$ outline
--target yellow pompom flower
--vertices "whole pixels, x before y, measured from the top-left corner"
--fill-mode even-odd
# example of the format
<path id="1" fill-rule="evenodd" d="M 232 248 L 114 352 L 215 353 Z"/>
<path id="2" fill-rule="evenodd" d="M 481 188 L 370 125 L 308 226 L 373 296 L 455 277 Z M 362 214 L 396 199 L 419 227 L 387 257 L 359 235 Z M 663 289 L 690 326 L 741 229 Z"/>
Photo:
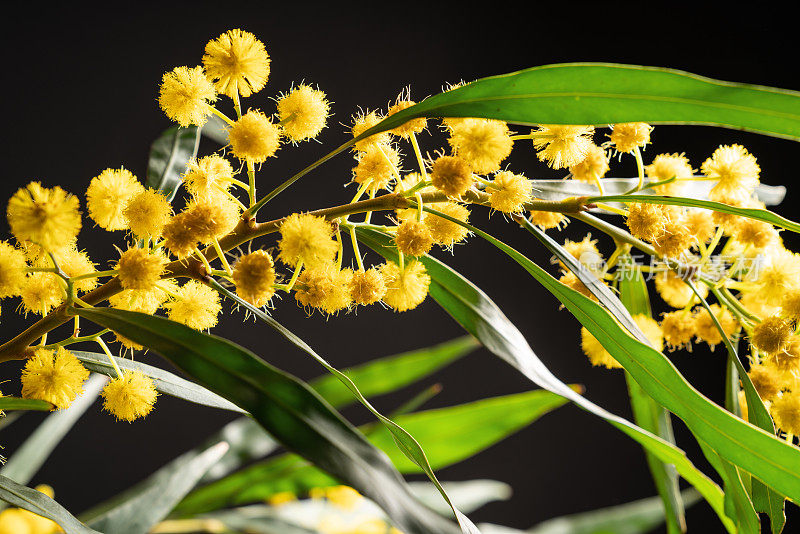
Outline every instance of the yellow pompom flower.
<path id="1" fill-rule="evenodd" d="M 713 237 L 716 229 L 712 214 L 709 210 L 703 209 L 688 209 L 684 217 L 683 222 L 689 233 L 695 238 L 697 242 L 705 244 L 709 242 Z"/>
<path id="2" fill-rule="evenodd" d="M 124 211 L 130 199 L 145 189 L 132 173 L 124 168 L 119 169 L 107 169 L 92 179 L 86 192 L 87 208 L 89 216 L 102 228 L 109 231 L 123 230 L 129 227 Z"/>
<path id="3" fill-rule="evenodd" d="M 712 348 L 723 341 L 721 335 L 714 322 L 707 310 L 703 307 L 698 309 L 696 317 L 696 335 L 699 340 L 704 341 Z M 726 307 L 721 307 L 717 304 L 711 304 L 710 308 L 722 327 L 722 329 L 729 338 L 739 330 L 739 325 L 737 321 Z"/>
<path id="4" fill-rule="evenodd" d="M 301 84 L 277 100 L 277 110 L 284 132 L 294 142 L 316 138 L 325 127 L 330 110 L 330 105 L 324 92 L 314 89 L 310 85 Z"/>
<path id="5" fill-rule="evenodd" d="M 603 258 L 596 245 L 597 239 L 591 239 L 591 235 L 587 235 L 583 240 L 579 241 L 566 240 L 563 247 L 568 253 L 589 269 L 595 272 L 602 270 L 603 264 Z M 560 263 L 561 268 L 566 270 L 568 268 L 562 263 Z"/>
<path id="6" fill-rule="evenodd" d="M 427 122 L 426 118 L 420 116 L 419 118 L 411 119 L 400 126 L 390 130 L 393 134 L 403 138 L 409 138 L 414 134 L 420 133 L 426 128 Z M 391 116 L 399 112 L 409 108 L 416 104 L 415 102 L 408 100 L 398 100 L 388 111 L 388 116 Z"/>
<path id="7" fill-rule="evenodd" d="M 183 127 L 187 127 L 191 125 L 202 126 L 207 122 L 208 116 L 212 113 L 210 103 L 215 101 L 217 96 L 213 86 L 206 76 L 201 66 L 190 68 L 182 65 L 163 75 L 159 93 L 159 105 L 168 117 Z"/>
<path id="8" fill-rule="evenodd" d="M 0 298 L 19 295 L 22 287 L 25 283 L 27 266 L 24 253 L 18 249 L 4 241 L 0 241 Z"/>
<path id="9" fill-rule="evenodd" d="M 433 186 L 449 196 L 455 197 L 459 197 L 467 191 L 472 185 L 473 181 L 472 170 L 469 165 L 464 159 L 454 156 L 441 156 L 434 161 L 431 170 L 430 176 Z"/>
<path id="10" fill-rule="evenodd" d="M 38 182 L 32 182 L 25 187 L 18 190 L 10 199 L 7 210 L 7 218 L 13 234 L 20 241 L 32 241 L 50 252 L 55 252 L 71 243 L 76 237 L 81 227 L 81 219 L 78 199 L 57 186 L 51 189 L 45 188 Z"/>
<path id="11" fill-rule="evenodd" d="M 240 207 L 225 195 L 217 194 L 201 200 L 196 200 L 189 204 L 183 213 L 184 217 L 181 221 L 189 230 L 195 240 L 205 244 L 211 244 L 215 238 L 219 238 L 228 234 L 235 228 L 240 219 Z"/>
<path id="12" fill-rule="evenodd" d="M 780 303 L 784 295 L 792 291 L 800 288 L 800 256 L 783 249 L 767 256 L 767 263 L 760 268 L 757 273 L 757 278 L 754 282 L 755 286 L 754 293 L 758 293 L 761 299 L 769 302 Z"/>
<path id="13" fill-rule="evenodd" d="M 375 110 L 367 113 L 360 113 L 353 117 L 353 124 L 350 131 L 355 139 L 369 129 L 377 125 L 383 118 Z M 390 142 L 390 133 L 385 131 L 361 140 L 355 143 L 354 149 L 359 152 L 364 151 L 370 146 L 375 144 L 386 145 Z"/>
<path id="14" fill-rule="evenodd" d="M 428 253 L 432 248 L 434 241 L 430 231 L 424 223 L 414 219 L 410 219 L 400 224 L 397 228 L 397 232 L 395 238 L 395 242 L 399 251 L 410 256 L 422 256 Z"/>
<path id="15" fill-rule="evenodd" d="M 122 253 L 115 268 L 118 272 L 118 276 L 121 285 L 124 289 L 143 290 L 149 290 L 154 288 L 164 272 L 164 268 L 167 262 L 166 257 L 158 253 L 152 253 L 142 248 L 130 248 Z"/>
<path id="16" fill-rule="evenodd" d="M 781 314 L 788 319 L 797 321 L 800 320 L 800 288 L 796 288 L 783 295 L 780 306 L 781 306 Z M 0 279 L 2 279 L 2 270 L 0 270 Z M 2 254 L 0 254 L 0 261 L 2 261 Z M 2 285 L 0 282 L 0 288 Z"/>
<path id="17" fill-rule="evenodd" d="M 375 144 L 367 146 L 365 150 L 358 153 L 358 164 L 353 170 L 354 181 L 361 185 L 370 182 L 368 190 L 373 192 L 383 189 L 389 189 L 389 186 L 400 164 L 400 156 L 398 151 L 393 147 L 389 145 L 379 145 Z"/>
<path id="18" fill-rule="evenodd" d="M 786 382 L 795 381 L 800 372 L 800 335 L 793 334 L 790 338 L 783 350 L 767 356 L 763 360 L 763 364 L 770 368 Z"/>
<path id="19" fill-rule="evenodd" d="M 29 522 L 24 510 L 16 508 L 9 508 L 0 512 L 0 534 L 32 534 Z"/>
<path id="20" fill-rule="evenodd" d="M 350 283 L 349 291 L 354 303 L 360 305 L 368 305 L 373 304 L 381 300 L 384 296 L 387 290 L 382 274 L 377 268 L 371 268 L 364 271 L 358 271 L 354 272 Z"/>
<path id="21" fill-rule="evenodd" d="M 238 295 L 255 306 L 260 307 L 265 305 L 270 300 L 274 293 L 275 274 L 273 258 L 265 251 L 258 250 L 239 258 L 233 268 L 232 278 Z"/>
<path id="22" fill-rule="evenodd" d="M 281 235 L 278 258 L 284 263 L 290 266 L 296 266 L 301 260 L 305 266 L 312 267 L 322 265 L 332 261 L 337 253 L 339 246 L 333 238 L 333 230 L 330 223 L 325 218 L 309 214 L 296 213 L 289 216 L 282 222 L 279 230 Z"/>
<path id="23" fill-rule="evenodd" d="M 786 432 L 795 435 L 800 434 L 800 392 L 784 392 L 781 396 L 773 401 L 770 407 L 770 412 L 777 426 Z"/>
<path id="24" fill-rule="evenodd" d="M 780 239 L 777 230 L 770 224 L 765 222 L 747 218 L 744 218 L 737 227 L 737 230 L 734 237 L 736 241 L 744 245 L 753 247 L 756 249 L 763 249 L 774 243 L 778 243 Z"/>
<path id="25" fill-rule="evenodd" d="M 358 491 L 351 487 L 342 485 L 331 487 L 326 489 L 325 496 L 330 503 L 336 507 L 343 510 L 353 510 L 364 499 Z"/>
<path id="26" fill-rule="evenodd" d="M 448 140 L 454 154 L 464 159 L 475 173 L 482 174 L 494 172 L 500 169 L 501 162 L 509 156 L 513 148 L 513 144 L 507 124 L 498 120 L 469 118 L 452 125 L 450 129 L 450 136 Z"/>
<path id="27" fill-rule="evenodd" d="M 650 142 L 650 134 L 653 129 L 650 125 L 642 122 L 633 122 L 631 123 L 621 123 L 613 125 L 612 133 L 609 135 L 610 141 L 617 151 L 621 153 L 626 153 L 633 152 L 636 147 L 643 147 Z"/>
<path id="28" fill-rule="evenodd" d="M 754 327 L 751 341 L 755 348 L 767 354 L 773 354 L 784 350 L 794 332 L 791 323 L 778 316 L 772 316 L 765 319 Z"/>
<path id="29" fill-rule="evenodd" d="M 158 286 L 147 290 L 124 290 L 110 297 L 109 302 L 112 308 L 145 313 L 151 315 L 155 313 L 168 298 L 168 294 Z M 172 293 L 178 292 L 178 284 L 172 279 L 163 279 L 158 284 Z"/>
<path id="30" fill-rule="evenodd" d="M 688 305 L 694 294 L 692 290 L 685 281 L 672 270 L 660 271 L 655 278 L 655 286 L 657 291 L 663 300 L 670 306 L 674 308 L 683 308 Z M 708 293 L 708 288 L 703 284 L 696 284 L 696 288 L 701 295 L 705 298 Z"/>
<path id="31" fill-rule="evenodd" d="M 148 415 L 152 410 L 157 398 L 158 394 L 152 379 L 140 371 L 134 371 L 124 370 L 121 377 L 114 378 L 106 385 L 101 393 L 104 399 L 104 409 L 113 415 L 118 421 L 122 420 L 130 422 Z"/>
<path id="32" fill-rule="evenodd" d="M 382 300 L 386 304 L 398 312 L 408 311 L 417 307 L 425 300 L 430 282 L 430 278 L 421 262 L 414 260 L 406 263 L 402 271 L 395 262 L 388 262 L 381 265 L 380 270 L 385 282 L 387 290 Z"/>
<path id="33" fill-rule="evenodd" d="M 206 330 L 216 325 L 221 308 L 219 294 L 211 288 L 195 280 L 191 280 L 175 291 L 175 299 L 167 302 L 164 307 L 167 311 L 169 319 L 183 324 L 197 330 Z"/>
<path id="34" fill-rule="evenodd" d="M 543 229 L 548 229 L 559 228 L 563 225 L 565 226 L 569 223 L 567 218 L 562 212 L 532 210 L 529 213 L 529 219 L 531 223 L 538 226 Z"/>
<path id="35" fill-rule="evenodd" d="M 21 377 L 23 398 L 38 399 L 52 403 L 58 409 L 68 408 L 82 391 L 84 381 L 88 378 L 90 373 L 72 353 L 60 346 L 57 350 L 37 349 L 32 357 L 28 359 L 22 371 Z"/>
<path id="36" fill-rule="evenodd" d="M 668 219 L 668 215 L 664 206 L 656 204 L 640 203 L 632 203 L 628 205 L 628 216 L 626 222 L 633 236 L 652 242 L 663 233 Z"/>
<path id="37" fill-rule="evenodd" d="M 128 222 L 128 226 L 133 234 L 139 239 L 155 239 L 161 236 L 164 227 L 168 222 L 172 212 L 171 206 L 166 196 L 160 191 L 149 189 L 141 192 L 132 197 L 124 211 L 124 215 Z"/>
<path id="38" fill-rule="evenodd" d="M 494 175 L 491 185 L 487 185 L 486 192 L 490 195 L 489 202 L 492 208 L 507 214 L 524 212 L 524 205 L 532 199 L 532 184 L 525 176 L 508 171 L 501 171 Z"/>
<path id="39" fill-rule="evenodd" d="M 162 234 L 166 248 L 175 256 L 179 259 L 184 259 L 193 253 L 196 247 L 198 240 L 196 233 L 188 224 L 190 218 L 187 213 L 183 212 L 174 216 L 164 227 Z"/>
<path id="40" fill-rule="evenodd" d="M 578 163 L 569 166 L 569 171 L 574 179 L 587 182 L 594 182 L 603 178 L 610 168 L 607 154 L 603 148 L 593 144 L 588 149 L 585 158 Z"/>
<path id="41" fill-rule="evenodd" d="M 221 190 L 226 191 L 230 188 L 234 175 L 234 169 L 228 160 L 215 154 L 190 161 L 183 177 L 187 190 L 196 199 L 204 199 L 217 193 Z"/>
<path id="42" fill-rule="evenodd" d="M 12 533 L 15 534 L 55 534 L 63 532 L 59 525 L 51 520 L 26 510 L 16 510 L 12 509 L 6 511 L 19 511 L 19 517 L 27 522 L 27 530 L 22 529 L 22 527 L 17 527 L 17 530 L 4 530 L 2 514 L 0 514 L 0 534 Z M 51 498 L 55 497 L 53 490 L 50 486 L 44 485 L 38 485 L 35 489 L 39 492 Z"/>
<path id="43" fill-rule="evenodd" d="M 779 375 L 771 368 L 764 365 L 752 365 L 750 369 L 747 373 L 760 397 L 764 400 L 771 400 L 779 394 L 782 388 L 782 384 Z"/>
<path id="44" fill-rule="evenodd" d="M 708 177 L 717 181 L 711 191 L 712 200 L 718 200 L 719 196 L 742 195 L 748 196 L 752 194 L 759 182 L 760 166 L 756 163 L 756 158 L 740 145 L 735 144 L 728 146 L 721 146 L 701 165 L 701 172 Z"/>
<path id="45" fill-rule="evenodd" d="M 281 127 L 275 124 L 260 110 L 250 110 L 232 125 L 228 132 L 229 141 L 232 154 L 241 160 L 252 164 L 265 162 L 269 157 L 273 157 L 280 147 Z"/>
<path id="46" fill-rule="evenodd" d="M 353 272 L 349 269 L 339 270 L 334 263 L 330 262 L 325 264 L 315 266 L 304 271 L 298 279 L 298 285 L 295 295 L 296 301 L 305 307 L 317 308 L 325 313 L 330 314 L 349 308 L 352 303 L 350 291 L 353 276 Z"/>
<path id="47" fill-rule="evenodd" d="M 572 271 L 567 271 L 559 278 L 559 282 L 596 302 L 598 299 L 589 289 Z"/>
<path id="48" fill-rule="evenodd" d="M 468 236 L 469 232 L 466 228 L 456 223 L 444 218 L 433 214 L 427 213 L 424 218 L 423 221 L 428 228 L 435 243 L 447 248 L 452 248 L 453 245 L 462 241 Z M 452 202 L 445 202 L 441 203 L 435 203 L 430 206 L 437 211 L 463 222 L 468 222 L 470 212 L 468 208 L 462 205 Z"/>
<path id="49" fill-rule="evenodd" d="M 688 159 L 682 154 L 660 154 L 656 156 L 650 165 L 645 166 L 646 176 L 659 182 L 675 178 L 677 180 L 666 184 L 654 187 L 657 194 L 664 195 L 679 195 L 684 187 L 680 180 L 689 179 L 693 177 L 694 171 L 689 163 Z"/>
<path id="50" fill-rule="evenodd" d="M 666 222 L 663 231 L 652 240 L 654 247 L 658 254 L 664 257 L 678 257 L 689 249 L 693 242 L 693 237 L 681 220 L 671 220 Z"/>
<path id="51" fill-rule="evenodd" d="M 32 313 L 44 315 L 57 306 L 63 301 L 66 295 L 59 278 L 56 274 L 40 272 L 30 274 L 20 290 L 20 294 L 25 315 Z"/>
<path id="52" fill-rule="evenodd" d="M 537 151 L 537 155 L 540 161 L 547 162 L 554 170 L 578 165 L 586 159 L 595 146 L 592 140 L 594 126 L 556 125 L 541 125 L 532 132 L 533 138 L 533 144 Z"/>
<path id="53" fill-rule="evenodd" d="M 665 313 L 662 318 L 661 327 L 664 339 L 669 349 L 672 350 L 683 348 L 690 348 L 692 338 L 696 335 L 696 328 L 695 317 L 692 313 L 680 310 L 672 312 Z"/>
<path id="54" fill-rule="evenodd" d="M 779 302 L 777 303 L 774 301 L 770 302 L 764 299 L 762 295 L 757 291 L 743 291 L 740 296 L 740 302 L 748 311 L 750 313 L 761 319 L 765 318 L 780 312 Z"/>
<path id="55" fill-rule="evenodd" d="M 270 71 L 270 58 L 262 42 L 257 39 L 253 34 L 239 29 L 233 29 L 224 33 L 217 38 L 208 42 L 202 60 L 207 74 L 214 82 L 214 87 L 221 93 L 233 98 L 239 95 L 246 97 L 261 90 L 266 84 Z"/>
<path id="56" fill-rule="evenodd" d="M 581 331 L 581 347 L 584 353 L 588 358 L 592 365 L 598 367 L 604 367 L 608 369 L 620 369 L 622 367 L 586 328 L 582 326 Z"/>
<path id="57" fill-rule="evenodd" d="M 55 255 L 57 259 L 59 266 L 69 278 L 88 274 L 96 272 L 95 265 L 91 260 L 86 252 L 79 251 L 75 248 L 69 248 Z M 73 286 L 76 291 L 85 292 L 92 290 L 98 285 L 98 279 L 93 277 L 79 280 L 73 282 Z"/>

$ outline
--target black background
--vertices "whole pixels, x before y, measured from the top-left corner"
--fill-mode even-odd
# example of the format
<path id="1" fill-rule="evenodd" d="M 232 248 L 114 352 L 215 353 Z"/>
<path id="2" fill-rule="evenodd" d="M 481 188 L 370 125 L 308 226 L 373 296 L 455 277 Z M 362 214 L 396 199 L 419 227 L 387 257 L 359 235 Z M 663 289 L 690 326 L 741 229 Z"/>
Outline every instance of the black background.
<path id="1" fill-rule="evenodd" d="M 131 6 L 68 4 L 54 9 L 35 2 L 4 12 L 0 68 L 4 72 L 0 196 L 3 200 L 32 178 L 83 195 L 90 179 L 105 168 L 123 166 L 144 177 L 149 143 L 170 125 L 155 102 L 162 73 L 176 66 L 199 64 L 205 42 L 230 28 L 242 27 L 264 41 L 273 60 L 269 86 L 244 104 L 272 112 L 275 104 L 268 98 L 302 80 L 319 84 L 333 102 L 334 116 L 317 143 L 285 148 L 259 172 L 262 192 L 345 140 L 343 126 L 358 106 L 381 108 L 408 84 L 415 99 L 440 91 L 442 85 L 542 64 L 572 61 L 612 61 L 679 68 L 721 79 L 800 89 L 794 56 L 797 36 L 781 13 L 672 4 L 642 6 L 611 3 L 461 3 L 454 5 L 395 3 L 320 7 L 309 3 L 169 3 Z M 621 503 L 655 494 L 640 448 L 608 424 L 568 405 L 469 461 L 441 471 L 441 479 L 497 478 L 513 484 L 515 495 L 509 502 L 489 504 L 471 518 L 523 528 L 550 517 Z M 125 488 L 206 437 L 232 416 L 161 396 L 152 415 L 134 424 L 116 423 L 95 405 L 63 442 L 34 480 L 54 484 L 58 499 L 75 513 Z M 579 349 L 579 324 L 520 268 L 475 237 L 452 256 L 437 254 L 485 290 L 519 327 L 542 360 L 565 382 L 585 384 L 587 397 L 614 412 L 630 418 L 622 374 L 591 368 Z M 376 307 L 326 320 L 317 314 L 310 318 L 289 298 L 278 304 L 274 315 L 340 368 L 379 356 L 430 345 L 462 334 L 458 326 L 430 300 L 413 313 L 398 314 Z M 707 127 L 657 127 L 644 157 L 647 163 L 660 152 L 686 152 L 695 168 L 721 143 L 741 142 L 758 157 L 764 183 L 793 185 L 797 170 L 797 143 Z M 430 408 L 531 389 L 530 382 L 482 349 L 424 382 L 442 384 L 445 390 L 429 404 Z M 353 162 L 343 154 L 302 180 L 259 214 L 264 219 L 348 201 L 353 191 L 344 190 Z M 235 338 L 273 363 L 306 379 L 320 374 L 320 368 L 265 329 L 229 313 L 214 333 Z M 675 353 L 673 359 L 689 381 L 715 400 L 721 401 L 725 353 L 697 347 L 692 354 Z M 550 256 L 519 229 L 476 208 L 472 220 L 546 266 Z M 88 218 L 79 242 L 103 268 L 114 256 L 109 235 L 92 228 Z M 511 167 L 533 177 L 554 177 L 522 144 L 511 158 Z M 42 418 L 30 414 L 0 436 L 8 456 Z M 705 503 L 688 511 L 690 533 L 722 530 Z M 5 301 L 0 339 L 6 340 L 30 322 L 13 315 L 14 302 Z M 706 465 L 686 428 L 676 421 L 678 440 L 700 466 Z M 18 393 L 18 367 L 2 366 L 3 392 Z M 418 385 L 377 401 L 378 408 L 390 409 L 422 388 Z M 797 219 L 797 193 L 791 189 L 779 213 Z M 576 223 L 555 237 L 581 238 L 587 231 Z M 633 175 L 631 161 L 612 166 L 614 176 Z M 441 147 L 439 135 L 422 138 L 423 147 L 431 151 Z M 345 411 L 356 423 L 369 420 L 363 409 Z M 0 231 L 9 237 L 4 217 Z"/>

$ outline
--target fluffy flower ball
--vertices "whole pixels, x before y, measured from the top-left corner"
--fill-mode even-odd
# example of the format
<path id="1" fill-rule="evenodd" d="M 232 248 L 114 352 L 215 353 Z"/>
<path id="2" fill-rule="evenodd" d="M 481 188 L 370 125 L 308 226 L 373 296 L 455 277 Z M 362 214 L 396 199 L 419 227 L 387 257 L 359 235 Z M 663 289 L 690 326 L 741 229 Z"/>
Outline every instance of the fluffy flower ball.
<path id="1" fill-rule="evenodd" d="M 32 241 L 50 252 L 54 252 L 70 244 L 76 237 L 81 227 L 81 219 L 78 199 L 57 186 L 51 189 L 45 188 L 38 182 L 33 182 L 18 190 L 9 201 L 7 209 L 7 218 L 13 234 L 20 241 Z"/>
<path id="2" fill-rule="evenodd" d="M 382 145 L 374 144 L 366 147 L 366 149 L 358 154 L 358 164 L 353 170 L 354 181 L 360 185 L 369 183 L 368 190 L 373 192 L 382 189 L 388 189 L 391 182 L 395 175 L 400 164 L 400 156 L 397 150 L 393 147 L 389 145 Z"/>
<path id="3" fill-rule="evenodd" d="M 609 137 L 616 150 L 622 153 L 626 153 L 633 152 L 636 147 L 643 147 L 650 142 L 650 134 L 653 128 L 648 124 L 640 122 L 634 122 L 632 123 L 623 123 L 615 124 Z"/>
<path id="4" fill-rule="evenodd" d="M 168 222 L 172 212 L 171 205 L 166 197 L 161 191 L 149 189 L 140 192 L 131 198 L 123 214 L 132 233 L 139 239 L 155 239 L 161 236 L 164 227 Z"/>
<path id="5" fill-rule="evenodd" d="M 381 265 L 380 270 L 385 282 L 387 290 L 382 301 L 398 312 L 408 311 L 417 307 L 425 300 L 430 282 L 430 278 L 421 262 L 415 260 L 407 263 L 402 271 L 395 262 L 388 262 Z"/>
<path id="6" fill-rule="evenodd" d="M 22 251 L 3 241 L 0 241 L 0 298 L 18 295 L 26 280 L 26 270 L 27 266 L 24 254 Z"/>
<path id="7" fill-rule="evenodd" d="M 273 157 L 280 146 L 281 128 L 275 124 L 262 112 L 258 110 L 250 110 L 232 125 L 228 132 L 229 141 L 232 154 L 241 160 L 252 164 L 265 162 L 269 157 Z"/>
<path id="8" fill-rule="evenodd" d="M 183 127 L 187 127 L 191 125 L 201 126 L 205 124 L 211 112 L 210 103 L 216 100 L 216 93 L 212 84 L 206 77 L 202 67 L 196 67 L 192 68 L 181 66 L 163 75 L 159 96 L 159 105 L 168 117 Z"/>
<path id="9" fill-rule="evenodd" d="M 525 176 L 507 171 L 502 171 L 497 173 L 489 186 L 487 186 L 486 191 L 490 195 L 489 202 L 492 208 L 507 214 L 523 212 L 525 203 L 529 202 L 532 198 L 532 184 Z"/>
<path id="10" fill-rule="evenodd" d="M 256 38 L 253 34 L 239 29 L 233 29 L 208 42 L 206 46 L 202 61 L 209 78 L 213 80 L 216 90 L 234 99 L 239 94 L 246 97 L 261 90 L 266 84 L 270 71 L 270 59 L 263 43 Z"/>
<path id="11" fill-rule="evenodd" d="M 110 231 L 122 230 L 128 228 L 128 222 L 124 212 L 129 202 L 133 197 L 142 192 L 144 188 L 133 174 L 124 168 L 118 169 L 107 169 L 92 179 L 86 193 L 87 207 L 89 215 L 100 227 Z"/>
<path id="12" fill-rule="evenodd" d="M 441 156 L 434 161 L 431 170 L 430 176 L 433 186 L 449 196 L 458 197 L 465 193 L 471 186 L 473 182 L 472 171 L 467 161 L 459 157 L 453 156 Z"/>
<path id="13" fill-rule="evenodd" d="M 205 199 L 221 191 L 225 191 L 230 188 L 234 174 L 233 168 L 228 160 L 215 154 L 190 161 L 186 172 L 183 177 L 186 188 L 196 199 Z"/>
<path id="14" fill-rule="evenodd" d="M 37 349 L 32 357 L 28 359 L 21 375 L 23 397 L 42 400 L 52 403 L 57 409 L 68 408 L 82 391 L 83 383 L 89 376 L 89 372 L 74 355 L 60 346 L 57 350 Z"/>
<path id="15" fill-rule="evenodd" d="M 262 250 L 258 250 L 240 257 L 233 268 L 232 278 L 236 287 L 237 294 L 255 306 L 259 307 L 265 305 L 274 294 L 275 273 L 273 260 L 267 252 Z"/>
<path id="16" fill-rule="evenodd" d="M 770 354 L 774 354 L 784 349 L 794 332 L 791 323 L 778 316 L 773 316 L 765 319 L 754 327 L 751 341 L 758 350 Z"/>
<path id="17" fill-rule="evenodd" d="M 120 283 L 124 289 L 147 290 L 154 288 L 156 283 L 160 279 L 167 261 L 166 257 L 160 254 L 152 254 L 148 251 L 142 248 L 130 248 L 121 254 L 120 258 L 116 266 Z"/>
<path id="18" fill-rule="evenodd" d="M 412 256 L 422 256 L 426 254 L 431 250 L 434 240 L 429 229 L 425 224 L 414 219 L 410 219 L 400 224 L 395 237 L 395 242 L 399 250 L 404 254 Z"/>
<path id="19" fill-rule="evenodd" d="M 386 293 L 387 289 L 381 271 L 375 268 L 371 268 L 364 271 L 358 271 L 354 272 L 350 283 L 349 291 L 354 303 L 361 305 L 368 305 L 373 304 L 381 300 Z"/>
<path id="20" fill-rule="evenodd" d="M 427 122 L 424 117 L 412 119 L 391 130 L 392 133 L 400 137 L 409 138 L 413 135 L 421 132 L 425 129 Z M 416 103 L 409 100 L 398 100 L 388 111 L 388 116 L 390 117 L 395 114 L 411 107 Z"/>
<path id="21" fill-rule="evenodd" d="M 585 158 L 578 163 L 569 166 L 569 171 L 574 179 L 587 182 L 593 182 L 603 178 L 610 168 L 606 151 L 601 147 L 597 146 L 592 143 L 590 148 L 588 148 Z"/>
<path id="22" fill-rule="evenodd" d="M 514 146 L 506 122 L 496 120 L 468 118 L 451 125 L 449 142 L 454 154 L 464 159 L 477 174 L 484 174 L 494 172 L 500 169 L 501 162 L 509 156 Z"/>
<path id="23" fill-rule="evenodd" d="M 279 248 L 278 258 L 284 263 L 294 267 L 300 262 L 309 267 L 325 264 L 333 260 L 339 248 L 337 243 L 333 239 L 333 231 L 330 223 L 325 218 L 309 214 L 302 214 L 296 213 L 289 216 L 281 223 L 280 230 L 281 238 L 278 244 Z"/>
<path id="24" fill-rule="evenodd" d="M 206 330 L 216 325 L 221 308 L 219 294 L 211 288 L 195 280 L 190 280 L 176 291 L 175 298 L 164 305 L 168 315 L 169 319 L 183 324 L 197 330 Z"/>
<path id="25" fill-rule="evenodd" d="M 324 92 L 314 89 L 310 86 L 302 84 L 292 90 L 286 95 L 280 98 L 277 103 L 278 115 L 285 133 L 292 141 L 297 142 L 317 137 L 326 125 L 330 110 L 330 105 Z"/>
<path id="26" fill-rule="evenodd" d="M 752 193 L 759 182 L 760 166 L 756 163 L 756 158 L 740 145 L 721 146 L 701 165 L 701 171 L 709 178 L 717 180 L 711 192 L 714 200 L 718 199 L 720 195 L 748 195 Z"/>
<path id="27" fill-rule="evenodd" d="M 595 146 L 592 140 L 592 136 L 594 132 L 594 127 L 590 126 L 556 125 L 542 125 L 532 132 L 534 146 L 537 150 L 537 155 L 540 161 L 547 162 L 554 170 L 578 165 L 586 159 Z"/>
<path id="28" fill-rule="evenodd" d="M 462 241 L 468 236 L 469 232 L 466 228 L 456 223 L 444 218 L 433 214 L 427 213 L 424 218 L 423 221 L 428 228 L 435 243 L 448 248 Z M 466 223 L 470 213 L 468 208 L 454 202 L 444 202 L 431 204 L 432 208 L 444 214 Z"/>
<path id="29" fill-rule="evenodd" d="M 104 399 L 104 408 L 118 419 L 130 422 L 149 414 L 152 410 L 158 394 L 152 379 L 139 371 L 132 371 L 124 370 L 122 376 L 111 380 L 105 387 L 101 394 Z"/>

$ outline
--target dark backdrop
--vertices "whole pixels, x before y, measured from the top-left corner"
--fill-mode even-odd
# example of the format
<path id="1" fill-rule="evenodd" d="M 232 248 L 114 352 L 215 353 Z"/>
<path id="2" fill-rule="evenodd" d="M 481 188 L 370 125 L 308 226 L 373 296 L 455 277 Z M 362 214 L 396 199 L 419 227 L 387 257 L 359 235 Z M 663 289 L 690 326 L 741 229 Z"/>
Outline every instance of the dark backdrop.
<path id="1" fill-rule="evenodd" d="M 171 2 L 133 7 L 71 5 L 55 8 L 32 2 L 6 10 L 2 34 L 3 106 L 1 199 L 5 199 L 32 178 L 82 195 L 90 179 L 105 168 L 123 165 L 143 177 L 150 142 L 170 124 L 155 104 L 160 76 L 174 66 L 199 64 L 205 42 L 230 28 L 241 27 L 263 39 L 274 61 L 268 87 L 245 104 L 274 109 L 267 98 L 301 80 L 319 84 L 334 102 L 334 116 L 318 143 L 285 149 L 259 173 L 263 191 L 346 139 L 343 124 L 359 106 L 382 107 L 409 83 L 416 98 L 439 91 L 444 82 L 467 80 L 541 64 L 569 61 L 613 61 L 680 68 L 717 78 L 800 89 L 794 61 L 785 64 L 785 52 L 794 48 L 795 36 L 779 14 L 719 8 L 700 11 L 678 4 L 651 7 L 598 3 L 463 3 L 453 6 L 398 3 L 331 8 L 298 2 L 278 8 L 268 2 L 207 4 Z M 511 501 L 492 504 L 471 515 L 474 520 L 524 527 L 553 516 L 621 503 L 655 494 L 640 448 L 604 422 L 569 405 L 469 461 L 441 471 L 441 479 L 495 478 L 512 483 L 515 493 Z M 116 423 L 97 406 L 86 415 L 34 480 L 54 484 L 59 500 L 76 512 L 126 487 L 198 442 L 232 418 L 225 412 L 202 408 L 163 396 L 145 422 Z M 586 396 L 614 412 L 630 418 L 622 374 L 591 368 L 579 349 L 579 324 L 517 266 L 475 237 L 452 257 L 438 254 L 485 290 L 526 335 L 537 354 L 565 382 L 586 384 Z M 289 299 L 279 305 L 274 314 L 340 368 L 397 351 L 422 347 L 460 335 L 460 328 L 430 300 L 413 313 L 397 314 L 376 307 L 326 320 L 318 315 L 309 318 Z M 797 143 L 706 127 L 657 127 L 644 157 L 648 161 L 660 152 L 686 152 L 696 168 L 721 143 L 741 142 L 758 156 L 764 183 L 788 184 L 795 178 Z M 532 384 L 482 349 L 428 380 L 445 388 L 428 406 L 442 406 L 529 389 Z M 342 189 L 353 161 L 343 154 L 300 182 L 262 212 L 263 219 L 347 201 L 353 193 Z M 270 361 L 307 379 L 319 374 L 321 369 L 263 328 L 230 315 L 215 330 L 268 357 Z M 717 401 L 722 399 L 725 351 L 711 352 L 699 347 L 691 354 L 675 354 L 674 361 L 689 380 Z M 474 210 L 473 222 L 499 235 L 544 265 L 550 256 L 521 231 L 482 210 Z M 86 224 L 80 242 L 102 266 L 111 258 L 109 239 Z M 0 436 L 9 455 L 42 418 L 30 414 Z M 687 513 L 693 532 L 713 532 L 720 528 L 708 506 L 700 503 Z M 533 177 L 553 176 L 521 145 L 512 165 Z M 27 324 L 4 302 L 2 340 Z M 700 465 L 705 465 L 689 433 L 676 421 L 679 442 Z M 3 392 L 18 392 L 18 371 L 2 366 Z M 419 390 L 417 386 L 378 401 L 378 407 L 389 408 Z M 797 218 L 797 193 L 791 190 L 779 213 Z M 581 238 L 587 230 L 575 223 L 556 237 Z M 358 423 L 369 419 L 362 409 L 346 411 Z M 614 174 L 630 175 L 636 170 L 623 161 Z M 423 136 L 423 146 L 438 148 Z M 4 217 L 1 235 L 9 236 Z"/>

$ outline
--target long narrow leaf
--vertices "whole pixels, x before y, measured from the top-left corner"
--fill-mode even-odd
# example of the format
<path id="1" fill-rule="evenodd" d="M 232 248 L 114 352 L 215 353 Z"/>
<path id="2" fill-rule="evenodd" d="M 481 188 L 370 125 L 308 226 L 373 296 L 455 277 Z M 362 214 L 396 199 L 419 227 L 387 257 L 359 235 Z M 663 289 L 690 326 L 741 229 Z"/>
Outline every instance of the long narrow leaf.
<path id="1" fill-rule="evenodd" d="M 54 405 L 48 402 L 35 399 L 27 399 L 16 397 L 7 396 L 5 397 L 0 397 L 0 411 L 13 411 L 17 410 L 24 411 L 50 411 L 54 409 Z"/>

